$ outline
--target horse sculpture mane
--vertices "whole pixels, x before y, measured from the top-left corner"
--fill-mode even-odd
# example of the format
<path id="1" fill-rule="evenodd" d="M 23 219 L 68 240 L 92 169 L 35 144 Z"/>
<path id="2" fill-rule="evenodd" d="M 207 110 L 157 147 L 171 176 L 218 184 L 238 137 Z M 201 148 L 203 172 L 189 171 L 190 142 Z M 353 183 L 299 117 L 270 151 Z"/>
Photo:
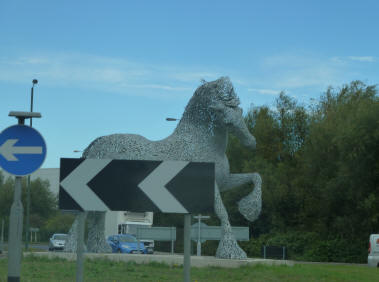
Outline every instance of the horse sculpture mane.
<path id="1" fill-rule="evenodd" d="M 259 173 L 230 174 L 228 161 L 225 153 L 229 131 L 238 137 L 243 144 L 251 149 L 255 149 L 255 139 L 250 133 L 245 124 L 239 104 L 239 100 L 230 81 L 226 76 L 219 79 L 211 82 L 206 82 L 199 86 L 190 100 L 178 125 L 172 134 L 166 138 L 158 141 L 151 141 L 139 135 L 131 134 L 115 134 L 97 138 L 87 147 L 83 154 L 84 158 L 126 159 L 143 160 L 176 160 L 214 162 L 215 166 L 216 185 L 215 192 L 215 211 L 221 222 L 223 230 L 223 235 L 216 253 L 217 258 L 246 258 L 246 254 L 238 245 L 233 235 L 226 210 L 222 202 L 219 190 L 223 191 L 246 184 L 254 185 L 253 191 L 238 203 L 240 212 L 250 221 L 256 220 L 261 210 L 261 181 Z M 105 212 L 90 212 L 88 218 L 89 229 L 88 242 L 89 251 L 96 252 L 109 251 L 109 246 L 105 243 L 104 228 Z M 75 238 L 77 224 L 75 221 L 69 233 L 70 238 L 66 248 L 69 252 L 76 249 L 73 238 Z"/>

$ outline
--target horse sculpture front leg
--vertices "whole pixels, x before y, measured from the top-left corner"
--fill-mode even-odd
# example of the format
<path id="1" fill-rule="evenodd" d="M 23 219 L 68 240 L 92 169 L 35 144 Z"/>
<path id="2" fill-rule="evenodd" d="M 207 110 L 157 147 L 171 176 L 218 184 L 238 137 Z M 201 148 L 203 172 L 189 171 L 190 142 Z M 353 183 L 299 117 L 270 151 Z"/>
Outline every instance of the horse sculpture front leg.
<path id="1" fill-rule="evenodd" d="M 247 184 L 253 184 L 254 190 L 238 202 L 238 207 L 241 214 L 248 220 L 252 222 L 257 219 L 261 211 L 262 205 L 262 192 L 261 188 L 262 182 L 260 175 L 257 173 L 243 173 L 239 174 L 231 174 L 227 177 L 221 190 L 221 191 L 225 191 Z"/>
<path id="2" fill-rule="evenodd" d="M 239 247 L 232 231 L 232 228 L 228 216 L 227 212 L 223 203 L 221 197 L 218 187 L 215 184 L 215 212 L 221 222 L 222 230 L 222 237 L 219 243 L 216 253 L 216 257 L 220 258 L 231 259 L 246 259 L 247 257 L 246 253 Z"/>
<path id="3" fill-rule="evenodd" d="M 261 198 L 261 176 L 257 173 L 248 173 L 244 174 L 230 174 L 228 178 L 224 182 L 222 187 L 224 191 L 246 184 L 254 184 L 254 189 L 250 194 L 245 197 L 238 203 L 240 212 L 244 215 L 244 217 L 250 221 L 257 219 L 261 210 L 262 203 Z M 226 258 L 243 259 L 247 258 L 246 254 L 239 246 L 232 231 L 227 212 L 223 204 L 217 185 L 215 186 L 215 211 L 221 222 L 222 230 L 222 239 L 221 239 L 216 253 L 216 257 L 221 258 Z"/>

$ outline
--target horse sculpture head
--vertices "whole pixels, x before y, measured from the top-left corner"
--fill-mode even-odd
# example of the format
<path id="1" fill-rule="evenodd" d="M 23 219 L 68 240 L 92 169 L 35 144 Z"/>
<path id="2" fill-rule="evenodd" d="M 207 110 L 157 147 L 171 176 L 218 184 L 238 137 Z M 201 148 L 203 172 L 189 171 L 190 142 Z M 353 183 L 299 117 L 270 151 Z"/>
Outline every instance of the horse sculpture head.
<path id="1" fill-rule="evenodd" d="M 205 82 L 200 86 L 197 89 L 188 104 L 182 118 L 182 122 L 189 122 L 196 125 L 207 124 L 211 134 L 214 134 L 214 131 L 220 129 L 222 130 L 226 129 L 238 138 L 244 146 L 255 149 L 256 143 L 255 138 L 250 133 L 244 121 L 242 114 L 242 110 L 239 106 L 240 102 L 234 90 L 232 83 L 228 77 L 222 77 L 214 81 Z"/>

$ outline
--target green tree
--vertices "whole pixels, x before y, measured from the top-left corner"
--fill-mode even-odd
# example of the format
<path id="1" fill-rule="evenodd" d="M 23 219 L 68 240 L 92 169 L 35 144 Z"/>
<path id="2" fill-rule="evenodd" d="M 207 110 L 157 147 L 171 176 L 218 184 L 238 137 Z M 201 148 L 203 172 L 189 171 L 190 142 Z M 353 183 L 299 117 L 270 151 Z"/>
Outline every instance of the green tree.
<path id="1" fill-rule="evenodd" d="M 364 246 L 370 233 L 377 232 L 379 225 L 379 110 L 377 91 L 375 86 L 367 86 L 361 82 L 355 81 L 336 90 L 330 87 L 321 97 L 319 103 L 307 109 L 300 105 L 293 99 L 281 93 L 276 101 L 276 109 L 271 109 L 265 106 L 252 108 L 245 118 L 250 130 L 257 139 L 257 151 L 246 151 L 233 136 L 227 151 L 233 172 L 259 171 L 263 180 L 263 208 L 259 219 L 253 223 L 254 235 L 269 234 L 280 238 L 281 234 L 291 234 L 291 240 L 303 240 L 301 234 L 319 234 L 308 257 L 336 260 L 361 261 L 365 260 Z M 231 216 L 231 222 L 243 222 L 235 207 L 235 203 L 250 189 L 242 188 L 235 191 L 225 193 L 225 202 Z M 330 253 L 336 243 L 348 246 L 345 252 Z M 317 254 L 325 244 L 329 246 L 324 255 Z"/>
<path id="2" fill-rule="evenodd" d="M 307 177 L 308 182 L 307 215 L 316 220 L 312 222 L 327 233 L 334 233 L 344 237 L 350 237 L 364 236 L 378 228 L 378 195 L 378 178 L 379 110 L 378 99 L 375 86 L 367 86 L 361 82 L 356 81 L 344 86 L 337 92 L 330 87 L 322 98 L 314 114 L 304 157 L 308 165 L 303 167 L 303 172 Z"/>
<path id="3" fill-rule="evenodd" d="M 57 206 L 57 198 L 49 189 L 49 182 L 38 179 L 31 181 L 31 196 L 30 219 L 30 226 L 33 227 L 43 228 L 47 220 L 58 213 Z M 15 182 L 13 177 L 9 177 L 2 183 L 0 183 L 0 218 L 5 218 L 5 230 L 4 234 L 7 238 L 8 231 L 10 210 L 13 202 L 14 190 Z M 26 212 L 26 191 L 27 187 L 26 182 L 26 178 L 22 178 L 22 195 L 21 199 L 24 209 L 24 213 Z M 24 231 L 26 222 L 25 221 L 26 215 L 24 214 Z"/>
<path id="4" fill-rule="evenodd" d="M 40 232 L 41 237 L 45 239 L 49 238 L 52 234 L 57 233 L 68 233 L 69 230 L 75 218 L 75 214 L 68 213 L 56 212 L 55 214 L 47 219 L 42 226 Z"/>

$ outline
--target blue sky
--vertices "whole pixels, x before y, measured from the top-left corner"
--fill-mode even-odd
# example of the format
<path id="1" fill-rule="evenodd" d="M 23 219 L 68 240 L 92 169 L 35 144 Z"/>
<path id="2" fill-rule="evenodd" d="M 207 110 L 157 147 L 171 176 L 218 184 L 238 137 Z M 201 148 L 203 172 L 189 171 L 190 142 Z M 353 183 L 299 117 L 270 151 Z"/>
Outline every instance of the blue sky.
<path id="1" fill-rule="evenodd" d="M 211 80 L 226 75 L 230 77 L 241 100 L 241 105 L 245 112 L 252 105 L 272 105 L 281 89 L 305 105 L 313 98 L 318 99 L 329 85 L 336 88 L 357 79 L 371 85 L 379 83 L 379 1 L 290 1 L 163 1 L 16 1 L 0 1 L 0 120 L 0 131 L 15 123 L 7 114 L 12 110 L 29 110 L 31 80 L 35 78 L 40 81 L 35 87 L 34 110 L 42 113 L 43 118 L 32 122 L 46 140 L 48 152 L 44 167 L 59 167 L 59 157 L 80 157 L 74 150 L 83 150 L 95 137 L 115 133 L 136 133 L 153 140 L 163 139 L 172 132 L 177 123 L 164 121 L 166 117 L 181 117 L 185 106 L 202 79 Z"/>

